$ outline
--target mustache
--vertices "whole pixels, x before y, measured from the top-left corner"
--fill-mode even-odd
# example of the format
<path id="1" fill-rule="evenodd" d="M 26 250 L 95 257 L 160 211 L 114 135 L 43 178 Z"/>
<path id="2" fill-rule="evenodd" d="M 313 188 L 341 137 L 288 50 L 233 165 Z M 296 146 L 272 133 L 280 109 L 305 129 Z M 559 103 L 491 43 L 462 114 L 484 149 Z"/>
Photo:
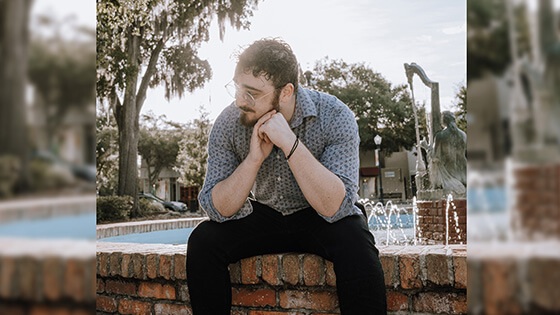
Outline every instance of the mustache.
<path id="1" fill-rule="evenodd" d="M 255 112 L 252 108 L 244 106 L 242 107 L 237 107 L 244 112 Z"/>

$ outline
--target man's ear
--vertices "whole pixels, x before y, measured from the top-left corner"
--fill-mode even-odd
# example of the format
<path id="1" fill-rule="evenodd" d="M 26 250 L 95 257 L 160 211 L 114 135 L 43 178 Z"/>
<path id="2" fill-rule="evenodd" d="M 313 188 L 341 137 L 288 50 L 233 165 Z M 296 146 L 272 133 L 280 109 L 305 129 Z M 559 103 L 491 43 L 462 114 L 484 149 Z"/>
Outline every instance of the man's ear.
<path id="1" fill-rule="evenodd" d="M 287 83 L 282 89 L 280 96 L 281 100 L 285 101 L 289 99 L 293 96 L 295 88 L 293 84 L 291 83 Z"/>

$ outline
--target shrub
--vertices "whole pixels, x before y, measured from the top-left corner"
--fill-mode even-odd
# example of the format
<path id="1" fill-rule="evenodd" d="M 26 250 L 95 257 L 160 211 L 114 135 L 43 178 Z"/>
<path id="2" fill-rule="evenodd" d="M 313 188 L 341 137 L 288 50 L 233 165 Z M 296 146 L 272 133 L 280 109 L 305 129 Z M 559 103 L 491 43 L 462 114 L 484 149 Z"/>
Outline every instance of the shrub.
<path id="1" fill-rule="evenodd" d="M 130 215 L 132 208 L 133 202 L 132 197 L 128 196 L 98 196 L 96 205 L 97 217 L 97 223 L 104 222 L 111 222 L 122 221 L 128 219 Z"/>
<path id="2" fill-rule="evenodd" d="M 163 205 L 159 203 L 142 198 L 140 198 L 139 201 L 139 216 L 148 216 L 148 215 L 160 213 L 165 212 L 165 209 Z"/>

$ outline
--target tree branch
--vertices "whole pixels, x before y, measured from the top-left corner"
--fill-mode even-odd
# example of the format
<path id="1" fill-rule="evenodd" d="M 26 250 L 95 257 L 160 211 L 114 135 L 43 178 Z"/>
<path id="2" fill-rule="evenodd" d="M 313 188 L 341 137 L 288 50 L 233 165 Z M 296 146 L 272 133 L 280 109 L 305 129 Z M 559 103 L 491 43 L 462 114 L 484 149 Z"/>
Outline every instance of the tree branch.
<path id="1" fill-rule="evenodd" d="M 138 92 L 136 99 L 137 110 L 137 114 L 139 114 L 141 110 L 143 104 L 146 98 L 147 89 L 150 81 L 155 73 L 156 69 L 156 65 L 160 54 L 164 46 L 164 38 L 161 38 L 156 45 L 152 53 L 145 73 L 142 79 Z"/>

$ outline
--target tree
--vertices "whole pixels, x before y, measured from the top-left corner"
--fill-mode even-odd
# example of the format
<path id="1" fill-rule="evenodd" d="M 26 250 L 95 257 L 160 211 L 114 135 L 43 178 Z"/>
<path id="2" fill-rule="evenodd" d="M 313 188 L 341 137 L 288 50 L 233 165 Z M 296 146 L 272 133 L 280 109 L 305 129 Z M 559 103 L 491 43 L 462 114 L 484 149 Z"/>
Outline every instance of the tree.
<path id="1" fill-rule="evenodd" d="M 460 129 L 466 132 L 467 130 L 467 88 L 463 83 L 458 89 L 455 96 L 455 100 L 453 104 L 456 109 L 455 113 L 457 125 Z"/>
<path id="2" fill-rule="evenodd" d="M 29 188 L 29 177 L 28 162 L 29 156 L 28 133 L 26 121 L 25 90 L 25 85 L 27 77 L 28 53 L 28 27 L 29 13 L 31 6 L 31 0 L 12 1 L 8 0 L 0 0 L 0 113 L 0 156 L 11 157 L 19 166 L 14 170 L 17 174 L 16 190 L 24 190 Z"/>
<path id="3" fill-rule="evenodd" d="M 506 0 L 469 0 L 467 3 L 467 23 L 468 27 L 467 38 L 468 43 L 467 48 L 467 77 L 468 81 L 481 77 L 486 73 L 501 74 L 512 62 L 509 31 L 509 21 L 507 15 Z M 530 49 L 530 35 L 527 18 L 527 9 L 524 2 L 514 7 L 515 27 L 517 37 L 518 51 L 520 55 L 527 53 Z"/>
<path id="4" fill-rule="evenodd" d="M 380 74 L 371 69 L 362 63 L 349 64 L 341 60 L 331 60 L 325 58 L 316 62 L 313 71 L 305 73 L 308 83 L 314 88 L 332 94 L 348 105 L 356 115 L 361 141 L 360 145 L 362 149 L 373 150 L 377 147 L 373 139 L 378 133 L 383 139 L 382 150 L 388 154 L 398 151 L 402 148 L 411 149 L 415 142 L 415 125 L 411 99 L 406 85 L 393 86 Z"/>
<path id="5" fill-rule="evenodd" d="M 207 148 L 210 131 L 212 126 L 207 113 L 202 105 L 199 109 L 200 117 L 192 122 L 188 132 L 183 138 L 180 143 L 180 151 L 178 157 L 178 161 L 177 165 L 174 169 L 181 174 L 180 178 L 180 182 L 187 186 L 193 186 L 202 187 L 206 173 L 207 161 Z"/>
<path id="6" fill-rule="evenodd" d="M 210 22 L 216 15 L 220 28 L 220 37 L 224 35 L 226 18 L 235 29 L 248 28 L 249 24 L 248 19 L 256 7 L 258 0 L 204 1 L 164 0 L 97 0 L 97 89 L 98 97 L 109 100 L 116 118 L 119 134 L 119 173 L 118 194 L 137 197 L 137 150 L 139 125 L 138 121 L 148 88 L 164 84 L 167 100 L 173 95 L 181 96 L 186 91 L 193 91 L 210 78 L 211 70 L 208 62 L 199 58 L 198 49 L 201 43 L 208 40 Z"/>
<path id="7" fill-rule="evenodd" d="M 164 168 L 172 169 L 176 164 L 179 151 L 179 142 L 184 128 L 179 124 L 167 121 L 165 115 L 156 116 L 151 112 L 145 115 L 142 115 L 142 119 L 138 149 L 139 154 L 146 163 L 148 172 L 148 178 L 149 186 L 153 188 L 161 172 Z"/>
<path id="8" fill-rule="evenodd" d="M 29 66 L 29 78 L 41 97 L 44 108 L 43 114 L 46 122 L 47 139 L 51 148 L 55 144 L 51 142 L 56 139 L 56 134 L 60 129 L 68 111 L 72 108 L 84 109 L 92 104 L 95 97 L 95 78 L 93 74 L 95 70 L 95 37 L 92 30 L 76 27 L 71 31 L 83 35 L 81 39 L 69 37 L 68 31 L 62 36 L 60 29 L 66 21 L 55 21 L 46 16 L 40 16 L 39 19 L 42 29 L 53 29 L 53 36 L 43 36 L 37 35 L 33 37 L 30 47 Z"/>
<path id="9" fill-rule="evenodd" d="M 118 132 L 115 120 L 110 108 L 104 103 L 98 103 L 96 107 L 96 182 L 98 194 L 103 196 L 108 195 L 115 195 L 117 191 L 118 149 Z"/>

